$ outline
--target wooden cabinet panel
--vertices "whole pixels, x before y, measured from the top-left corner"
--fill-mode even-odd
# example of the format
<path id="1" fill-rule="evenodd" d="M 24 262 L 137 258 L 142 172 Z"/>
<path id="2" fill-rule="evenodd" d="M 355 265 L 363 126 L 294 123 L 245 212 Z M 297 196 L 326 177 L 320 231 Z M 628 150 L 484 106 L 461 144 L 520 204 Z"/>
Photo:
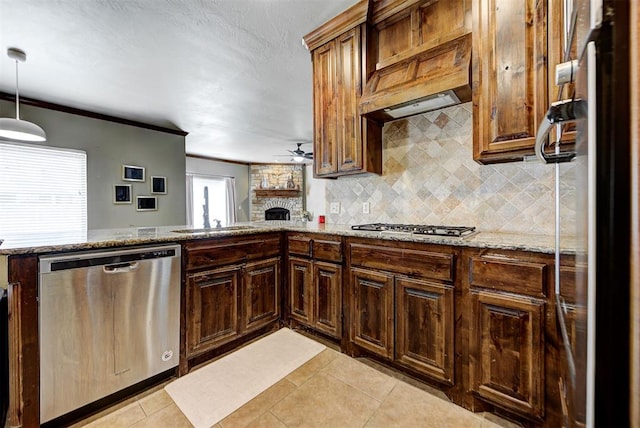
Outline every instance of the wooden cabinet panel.
<path id="1" fill-rule="evenodd" d="M 311 257 L 311 245 L 312 241 L 310 237 L 306 236 L 298 235 L 289 236 L 287 240 L 288 242 L 288 250 L 289 254 L 297 255 L 307 257 Z"/>
<path id="2" fill-rule="evenodd" d="M 393 358 L 393 329 L 394 315 L 393 276 L 387 274 L 352 268 L 351 273 L 351 285 L 353 289 L 353 318 L 352 322 L 353 334 L 353 339 L 356 344 L 368 350 L 386 358 Z"/>
<path id="3" fill-rule="evenodd" d="M 544 346 L 543 333 L 544 311 L 544 301 L 482 292 L 472 292 L 473 312 L 470 341 L 471 353 L 474 357 L 471 362 L 470 372 L 473 391 L 483 398 L 496 405 L 518 413 L 541 418 L 544 414 Z"/>
<path id="4" fill-rule="evenodd" d="M 290 316 L 298 321 L 308 325 L 312 323 L 313 293 L 313 261 L 290 257 L 289 262 L 289 298 Z"/>
<path id="5" fill-rule="evenodd" d="M 399 363 L 425 373 L 438 380 L 449 385 L 453 385 L 454 377 L 454 304 L 453 287 L 449 286 L 406 278 L 396 278 L 395 290 L 396 294 L 396 334 L 395 338 L 396 352 L 395 358 Z"/>
<path id="6" fill-rule="evenodd" d="M 355 266 L 360 266 L 369 268 L 380 269 L 403 274 L 428 278 L 451 281 L 453 277 L 453 273 L 454 259 L 452 254 L 446 254 L 427 251 L 401 248 L 385 247 L 374 245 L 352 243 L 350 246 L 351 264 Z"/>
<path id="7" fill-rule="evenodd" d="M 576 376 L 575 379 L 575 388 L 566 388 L 568 417 L 572 419 L 570 426 L 584 426 L 586 422 L 586 388 L 587 370 L 586 366 L 587 350 L 587 312 L 585 308 L 572 305 L 566 305 L 565 310 L 565 319 L 567 331 L 571 345 L 570 351 L 573 353 Z M 561 369 L 561 377 L 568 386 L 571 381 L 571 376 L 566 357 L 563 356 L 562 361 L 564 363 Z M 563 353 L 567 352 L 566 348 Z"/>
<path id="8" fill-rule="evenodd" d="M 364 172 L 382 173 L 382 126 L 359 115 L 358 106 L 362 92 L 364 70 L 366 70 L 366 25 L 360 24 L 345 28 L 344 32 L 312 51 L 314 89 L 314 173 L 316 177 L 336 177 L 342 175 Z M 336 30 L 332 26 L 331 33 Z M 348 22 L 353 25 L 353 21 Z"/>
<path id="9" fill-rule="evenodd" d="M 470 260 L 470 285 L 473 287 L 479 287 L 521 294 L 526 294 L 541 297 L 545 296 L 546 265 L 543 263 L 534 263 L 516 259 L 514 258 L 510 259 L 502 256 L 495 257 L 489 256 L 472 257 Z"/>
<path id="10" fill-rule="evenodd" d="M 574 83 L 566 84 L 563 89 L 556 85 L 555 78 L 555 66 L 560 63 L 564 62 L 563 56 L 568 43 L 564 24 L 566 19 L 564 7 L 565 0 L 549 0 L 548 19 L 548 53 L 549 63 L 548 70 L 549 92 L 549 103 L 564 99 L 570 98 L 574 93 L 575 87 Z M 576 138 L 576 122 L 562 124 L 563 133 L 562 136 L 562 142 L 574 142 Z M 577 59 L 577 37 L 575 37 L 570 47 L 570 53 L 569 60 Z M 556 141 L 555 128 L 550 133 L 550 141 Z"/>
<path id="11" fill-rule="evenodd" d="M 211 271 L 189 275 L 186 284 L 186 296 L 188 315 L 187 319 L 189 324 L 187 330 L 187 354 L 193 354 L 198 353 L 235 339 L 240 333 L 238 313 L 239 297 L 239 289 L 241 270 L 241 266 L 232 266 Z"/>
<path id="12" fill-rule="evenodd" d="M 334 262 L 338 263 L 342 262 L 342 245 L 341 241 L 330 240 L 326 239 L 313 239 L 312 245 L 313 251 L 312 249 L 313 258 L 317 260 L 321 260 Z"/>
<path id="13" fill-rule="evenodd" d="M 331 41 L 312 52 L 314 86 L 314 171 L 317 176 L 332 174 L 337 172 L 337 131 L 338 121 L 337 117 L 336 82 L 336 52 L 335 43 Z"/>
<path id="14" fill-rule="evenodd" d="M 314 275 L 313 273 L 315 297 L 314 298 L 314 324 L 317 329 L 337 338 L 342 337 L 342 267 L 335 264 L 315 261 L 314 264 Z"/>
<path id="15" fill-rule="evenodd" d="M 377 60 L 376 69 L 381 69 L 388 66 L 430 49 L 471 32 L 472 25 L 471 18 L 471 0 L 419 0 L 411 4 L 396 2 L 396 6 L 388 2 L 378 2 L 374 6 L 373 18 L 377 40 Z M 396 13 L 390 11 L 399 8 L 403 8 Z M 382 9 L 390 9 L 389 13 Z"/>
<path id="16" fill-rule="evenodd" d="M 548 107 L 547 52 L 547 2 L 536 0 L 478 0 L 473 7 L 473 97 L 474 159 L 482 163 L 488 163 L 522 159 L 523 155 L 533 154 L 536 131 Z"/>
<path id="17" fill-rule="evenodd" d="M 249 238 L 245 237 L 226 239 L 205 240 L 192 242 L 186 245 L 184 253 L 187 260 L 185 268 L 189 271 L 206 269 L 211 267 L 242 263 L 246 261 L 275 256 L 279 255 L 281 250 L 280 245 L 280 235 L 270 234 L 256 235 Z"/>
<path id="18" fill-rule="evenodd" d="M 279 296 L 280 282 L 280 257 L 261 261 L 248 263 L 244 269 L 243 282 L 243 293 L 244 309 L 243 314 L 245 330 L 254 329 L 264 326 L 277 319 L 280 314 L 280 300 Z"/>
<path id="19" fill-rule="evenodd" d="M 288 236 L 289 245 L 288 282 L 288 302 L 290 317 L 298 322 L 318 331 L 338 339 L 342 338 L 342 266 L 338 263 L 342 262 L 342 239 L 328 235 L 312 234 L 307 236 L 299 235 Z M 297 255 L 307 252 L 304 259 Z"/>
<path id="20" fill-rule="evenodd" d="M 356 170 L 362 170 L 363 164 L 361 132 L 361 119 L 358 113 L 358 104 L 362 87 L 361 78 L 360 27 L 356 27 L 337 38 L 336 42 L 338 59 L 337 64 L 338 77 L 336 94 L 337 98 L 337 117 L 339 121 L 338 129 L 338 171 L 345 172 Z"/>

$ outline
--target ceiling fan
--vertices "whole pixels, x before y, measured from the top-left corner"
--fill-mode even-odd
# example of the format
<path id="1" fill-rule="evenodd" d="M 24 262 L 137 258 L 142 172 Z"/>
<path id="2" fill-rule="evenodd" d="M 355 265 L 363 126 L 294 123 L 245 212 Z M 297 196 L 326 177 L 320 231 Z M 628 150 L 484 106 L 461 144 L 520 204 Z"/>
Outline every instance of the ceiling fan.
<path id="1" fill-rule="evenodd" d="M 313 158 L 313 153 L 311 152 L 305 152 L 305 151 L 301 149 L 301 145 L 304 144 L 308 144 L 311 142 L 304 142 L 302 143 L 297 143 L 296 142 L 297 146 L 296 150 L 287 150 L 291 153 L 292 159 L 290 160 L 297 162 L 303 162 L 306 160 L 312 160 Z M 288 155 L 275 155 L 278 156 L 290 156 Z"/>

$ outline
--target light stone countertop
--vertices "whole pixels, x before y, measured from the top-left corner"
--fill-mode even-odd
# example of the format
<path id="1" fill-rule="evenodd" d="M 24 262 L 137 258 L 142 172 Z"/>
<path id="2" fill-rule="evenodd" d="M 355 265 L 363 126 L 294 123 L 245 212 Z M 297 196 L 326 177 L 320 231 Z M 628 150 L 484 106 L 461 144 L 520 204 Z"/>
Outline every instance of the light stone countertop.
<path id="1" fill-rule="evenodd" d="M 246 229 L 221 231 L 212 230 L 204 233 L 178 233 L 173 231 L 189 228 L 186 226 L 133 227 L 129 228 L 92 230 L 73 234 L 57 233 L 30 235 L 24 234 L 2 237 L 6 240 L 0 246 L 0 255 L 36 254 L 149 244 L 180 242 L 217 237 L 226 237 L 268 232 L 293 231 L 323 233 L 342 236 L 360 237 L 399 241 L 428 243 L 479 248 L 532 251 L 543 253 L 554 253 L 554 237 L 546 235 L 530 235 L 519 233 L 511 233 L 484 231 L 477 231 L 473 234 L 462 238 L 418 235 L 394 232 L 376 232 L 351 230 L 350 225 L 318 224 L 314 222 L 266 221 L 264 222 L 238 223 L 239 226 L 250 226 Z M 562 254 L 575 254 L 577 250 L 577 243 L 575 239 L 563 240 Z"/>

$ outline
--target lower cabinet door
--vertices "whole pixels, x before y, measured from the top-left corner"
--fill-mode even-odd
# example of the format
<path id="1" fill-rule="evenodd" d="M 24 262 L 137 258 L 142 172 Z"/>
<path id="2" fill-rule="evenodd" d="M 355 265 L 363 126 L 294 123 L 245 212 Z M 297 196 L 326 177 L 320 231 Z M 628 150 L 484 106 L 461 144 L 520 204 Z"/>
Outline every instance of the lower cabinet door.
<path id="1" fill-rule="evenodd" d="M 244 330 L 256 329 L 264 326 L 278 319 L 280 312 L 280 299 L 279 295 L 280 283 L 280 257 L 256 262 L 248 263 L 245 267 L 243 278 L 243 317 L 244 321 L 243 326 Z"/>
<path id="2" fill-rule="evenodd" d="M 474 357 L 471 362 L 471 381 L 474 392 L 484 399 L 500 407 L 522 414 L 540 418 L 544 415 L 544 343 L 543 338 L 544 302 L 533 298 L 500 295 L 486 292 L 472 292 L 473 312 L 470 340 L 471 352 Z"/>
<path id="3" fill-rule="evenodd" d="M 188 275 L 186 284 L 187 330 L 187 354 L 192 354 L 202 352 L 234 339 L 239 336 L 240 330 L 238 313 L 239 289 L 241 270 L 242 266 L 232 266 L 209 271 Z"/>
<path id="4" fill-rule="evenodd" d="M 353 300 L 352 308 L 353 314 L 352 329 L 353 341 L 359 346 L 386 358 L 391 359 L 393 355 L 393 319 L 394 315 L 393 306 L 394 302 L 393 287 L 394 283 L 392 275 L 374 271 L 351 268 L 351 285 L 353 289 Z"/>
<path id="5" fill-rule="evenodd" d="M 290 317 L 309 326 L 312 326 L 312 302 L 313 294 L 312 290 L 313 286 L 313 262 L 310 260 L 301 259 L 290 257 L 288 269 L 289 279 L 288 289 L 289 297 Z"/>
<path id="6" fill-rule="evenodd" d="M 341 338 L 342 334 L 342 269 L 340 265 L 315 261 L 314 266 L 313 280 L 314 286 L 314 320 L 316 329 L 336 338 Z"/>
<path id="7" fill-rule="evenodd" d="M 453 385 L 454 373 L 454 292 L 452 286 L 445 285 L 407 278 L 396 277 L 395 289 L 396 293 L 396 328 L 395 343 L 396 361 L 446 384 Z"/>

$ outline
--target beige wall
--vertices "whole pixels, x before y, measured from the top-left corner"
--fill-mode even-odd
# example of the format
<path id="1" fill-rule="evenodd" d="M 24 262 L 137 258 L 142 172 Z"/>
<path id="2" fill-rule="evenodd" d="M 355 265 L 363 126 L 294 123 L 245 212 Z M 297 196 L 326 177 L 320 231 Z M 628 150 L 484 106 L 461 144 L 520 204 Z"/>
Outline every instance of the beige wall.
<path id="1" fill-rule="evenodd" d="M 47 132 L 47 141 L 41 144 L 51 147 L 71 148 L 85 151 L 87 155 L 87 184 L 88 228 L 93 229 L 145 226 L 178 225 L 185 223 L 186 216 L 185 197 L 185 154 L 184 137 L 157 131 L 46 109 L 21 105 L 21 118 L 35 122 Z M 134 202 L 137 195 L 150 195 L 150 187 L 149 178 L 152 174 L 167 177 L 167 195 L 158 195 L 158 211 L 140 212 L 136 211 L 135 204 L 119 205 L 113 204 L 113 185 L 118 184 L 132 184 L 132 194 Z M 141 183 L 133 182 L 122 182 L 122 164 L 141 166 L 146 168 L 146 181 Z M 15 103 L 0 100 L 0 117 L 15 117 Z"/>
<path id="2" fill-rule="evenodd" d="M 478 230 L 554 234 L 554 167 L 535 161 L 509 163 L 483 166 L 472 160 L 472 104 L 467 103 L 385 124 L 383 135 L 383 176 L 365 175 L 342 177 L 336 180 L 326 180 L 326 213 L 328 223 L 351 224 L 377 222 L 387 222 L 476 226 Z M 569 220 L 575 218 L 574 203 L 575 189 L 562 187 L 562 217 Z M 341 202 L 341 214 L 330 214 L 328 207 L 330 202 Z M 370 202 L 370 215 L 362 214 L 362 202 Z M 575 168 L 566 164 L 563 174 L 571 174 Z"/>

